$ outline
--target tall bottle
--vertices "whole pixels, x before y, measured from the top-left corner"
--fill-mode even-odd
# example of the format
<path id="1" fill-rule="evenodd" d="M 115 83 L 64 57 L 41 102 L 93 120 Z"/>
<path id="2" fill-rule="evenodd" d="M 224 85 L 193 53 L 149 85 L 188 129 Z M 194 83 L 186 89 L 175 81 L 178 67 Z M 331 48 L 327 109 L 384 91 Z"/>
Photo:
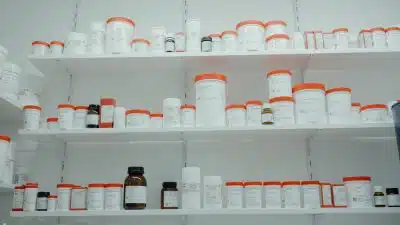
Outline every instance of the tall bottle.
<path id="1" fill-rule="evenodd" d="M 138 210 L 146 208 L 147 200 L 147 183 L 146 179 L 143 174 L 144 174 L 144 167 L 128 167 L 128 175 L 124 182 L 124 199 L 123 204 L 125 210 Z"/>

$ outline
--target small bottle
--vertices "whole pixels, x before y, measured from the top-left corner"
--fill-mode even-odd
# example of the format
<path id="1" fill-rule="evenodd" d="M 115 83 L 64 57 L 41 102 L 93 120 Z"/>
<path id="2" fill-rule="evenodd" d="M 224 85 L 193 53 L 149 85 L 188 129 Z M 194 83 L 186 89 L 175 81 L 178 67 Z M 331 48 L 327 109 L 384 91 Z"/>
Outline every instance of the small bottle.
<path id="1" fill-rule="evenodd" d="M 204 36 L 201 40 L 201 48 L 202 52 L 211 52 L 212 50 L 212 39 L 210 37 L 206 36 L 205 38 Z"/>
<path id="2" fill-rule="evenodd" d="M 99 123 L 100 107 L 99 105 L 91 104 L 90 104 L 88 108 L 86 122 L 86 128 L 99 128 Z"/>
<path id="3" fill-rule="evenodd" d="M 125 180 L 124 185 L 124 200 L 123 202 L 125 210 L 132 210 L 145 209 L 147 201 L 147 182 L 145 177 L 143 176 L 144 172 L 144 167 L 128 167 L 128 175 Z"/>
<path id="4" fill-rule="evenodd" d="M 399 192 L 398 188 L 387 188 L 386 191 L 387 199 L 387 203 L 388 207 L 400 207 L 400 199 Z"/>
<path id="5" fill-rule="evenodd" d="M 175 39 L 174 34 L 170 33 L 169 32 L 166 36 L 165 41 L 165 51 L 168 52 L 175 52 Z"/>
<path id="6" fill-rule="evenodd" d="M 386 200 L 384 192 L 384 188 L 381 186 L 374 186 L 374 199 L 375 207 L 385 207 L 386 205 Z"/>
<path id="7" fill-rule="evenodd" d="M 265 125 L 272 125 L 273 123 L 273 112 L 271 108 L 271 104 L 267 103 L 264 103 L 263 106 L 262 113 L 261 111 L 262 124 Z"/>
<path id="8" fill-rule="evenodd" d="M 48 198 L 50 194 L 50 192 L 38 192 L 37 196 L 36 207 L 36 211 L 47 211 L 48 203 Z"/>
<path id="9" fill-rule="evenodd" d="M 163 186 L 162 190 L 161 191 L 161 209 L 178 209 L 178 194 L 177 183 L 175 182 L 163 182 L 162 186 Z"/>

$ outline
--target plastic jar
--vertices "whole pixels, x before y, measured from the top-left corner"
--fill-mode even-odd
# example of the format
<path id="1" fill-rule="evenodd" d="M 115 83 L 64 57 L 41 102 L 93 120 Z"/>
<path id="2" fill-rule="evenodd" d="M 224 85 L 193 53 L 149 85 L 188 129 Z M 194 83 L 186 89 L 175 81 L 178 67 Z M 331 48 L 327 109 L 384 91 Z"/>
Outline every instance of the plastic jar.
<path id="1" fill-rule="evenodd" d="M 243 182 L 234 181 L 230 181 L 225 183 L 227 192 L 227 199 L 226 208 L 234 209 L 243 208 L 243 184 L 244 186 Z"/>
<path id="2" fill-rule="evenodd" d="M 126 111 L 126 128 L 149 128 L 150 124 L 150 111 L 149 111 L 145 109 L 132 109 Z"/>
<path id="3" fill-rule="evenodd" d="M 278 50 L 287 49 L 289 45 L 289 36 L 285 34 L 273 34 L 275 35 L 268 36 L 265 40 L 266 44 L 265 45 L 265 50 Z"/>
<path id="4" fill-rule="evenodd" d="M 110 17 L 106 22 L 106 30 L 105 53 L 126 53 L 131 51 L 130 43 L 134 36 L 135 28 L 135 22 L 128 18 L 122 17 Z"/>
<path id="5" fill-rule="evenodd" d="M 47 210 L 48 212 L 52 212 L 56 211 L 57 201 L 57 196 L 55 195 L 49 195 L 48 200 L 48 205 Z"/>
<path id="6" fill-rule="evenodd" d="M 86 119 L 88 110 L 88 106 L 75 106 L 74 116 L 73 123 L 73 128 L 78 129 L 82 129 L 86 128 Z"/>
<path id="7" fill-rule="evenodd" d="M 86 210 L 86 204 L 87 192 L 87 188 L 85 187 L 75 185 L 75 186 L 72 187 L 71 192 L 71 201 L 70 210 Z"/>
<path id="8" fill-rule="evenodd" d="M 64 42 L 60 41 L 51 41 L 50 44 L 50 54 L 53 56 L 61 56 L 63 53 L 64 46 Z"/>
<path id="9" fill-rule="evenodd" d="M 200 52 L 201 50 L 201 36 L 200 34 L 201 24 L 199 19 L 191 18 L 186 21 L 186 51 L 189 52 Z"/>
<path id="10" fill-rule="evenodd" d="M 0 81 L 0 92 L 2 96 L 2 97 L 6 97 L 8 100 L 17 102 L 18 100 L 18 93 L 20 90 L 19 84 L 19 80 L 21 80 L 19 77 L 22 71 L 21 67 L 20 67 L 16 64 L 9 62 L 4 62 L 3 67 L 3 69 Z M 1 71 L 1 66 L 0 69 Z"/>
<path id="11" fill-rule="evenodd" d="M 258 20 L 250 20 L 246 21 L 242 21 L 236 25 L 236 30 L 238 34 L 238 38 L 239 50 L 244 51 L 260 51 L 264 49 L 263 47 L 263 43 L 265 28 L 263 22 Z"/>
<path id="12" fill-rule="evenodd" d="M 88 189 L 87 206 L 87 210 L 90 211 L 99 211 L 104 210 L 104 190 L 105 184 L 103 183 L 92 183 L 88 185 Z"/>
<path id="13" fill-rule="evenodd" d="M 282 197 L 281 182 L 279 181 L 266 181 L 264 182 L 263 182 L 265 201 L 265 207 L 268 208 L 282 208 Z"/>
<path id="14" fill-rule="evenodd" d="M 322 49 L 323 47 L 323 32 L 321 31 L 306 31 L 304 32 L 305 40 L 305 44 L 307 49 Z"/>
<path id="15" fill-rule="evenodd" d="M 163 100 L 163 117 L 164 115 L 163 122 L 163 128 L 180 127 L 181 125 L 181 114 L 180 116 L 181 111 L 180 106 L 181 108 L 181 100 L 177 98 L 167 98 Z"/>
<path id="16" fill-rule="evenodd" d="M 154 113 L 150 114 L 150 127 L 153 128 L 162 128 L 163 126 L 163 114 L 161 113 Z"/>
<path id="17" fill-rule="evenodd" d="M 99 127 L 102 128 L 112 128 L 113 126 L 114 112 L 116 105 L 116 100 L 112 98 L 101 98 L 100 103 L 101 106 L 100 111 L 100 123 Z"/>
<path id="18" fill-rule="evenodd" d="M 113 123 L 113 128 L 122 129 L 126 128 L 126 111 L 125 107 L 117 106 L 116 106 L 114 110 L 114 116 L 113 120 L 114 124 Z"/>
<path id="19" fill-rule="evenodd" d="M 88 52 L 92 54 L 104 54 L 105 33 L 105 26 L 104 22 L 92 22 L 91 25 L 91 31 L 88 42 Z"/>
<path id="20" fill-rule="evenodd" d="M 360 113 L 361 103 L 357 102 L 353 102 L 351 106 L 351 123 L 356 124 L 360 123 L 361 121 L 361 115 Z"/>
<path id="21" fill-rule="evenodd" d="M 57 187 L 57 211 L 69 211 L 70 206 L 71 192 L 71 191 L 74 186 L 73 184 L 58 184 Z"/>
<path id="22" fill-rule="evenodd" d="M 48 54 L 49 52 L 50 44 L 46 42 L 42 41 L 36 41 L 32 42 L 32 54 L 36 56 L 43 56 Z"/>
<path id="23" fill-rule="evenodd" d="M 226 94 L 226 87 L 227 79 L 225 75 L 214 73 L 204 74 L 196 75 L 195 80 L 196 104 L 196 127 L 212 127 L 225 126 L 226 124 L 225 114 Z"/>
<path id="24" fill-rule="evenodd" d="M 24 195 L 23 200 L 24 198 L 23 207 L 23 211 L 34 212 L 36 209 L 37 194 L 39 189 L 39 185 L 36 183 L 29 183 L 25 185 Z"/>
<path id="25" fill-rule="evenodd" d="M 109 183 L 105 185 L 105 210 L 108 211 L 117 211 L 121 210 L 121 206 L 122 204 L 121 200 L 122 196 L 122 190 L 123 184 L 119 183 Z"/>
<path id="26" fill-rule="evenodd" d="M 309 209 L 313 209 L 320 208 L 321 206 L 321 191 L 320 182 L 318 181 L 302 181 L 301 183 L 302 187 L 303 199 L 303 208 Z"/>
<path id="27" fill-rule="evenodd" d="M 342 124 L 349 123 L 349 120 L 351 116 L 351 91 L 353 91 L 349 88 L 343 87 L 335 87 L 337 88 L 333 88 L 326 90 L 327 111 L 328 115 L 328 119 L 330 124 Z"/>
<path id="28" fill-rule="evenodd" d="M 337 208 L 343 208 L 347 207 L 346 189 L 344 185 L 345 184 L 332 184 L 333 202 L 334 207 Z"/>
<path id="29" fill-rule="evenodd" d="M 376 27 L 371 29 L 372 40 L 372 44 L 373 48 L 383 49 L 387 48 L 386 39 L 386 32 L 384 28 L 382 27 Z"/>
<path id="30" fill-rule="evenodd" d="M 335 28 L 337 29 L 333 29 L 332 32 L 334 34 L 336 41 L 336 48 L 339 49 L 347 49 L 349 46 L 349 30 L 346 28 Z"/>
<path id="31" fill-rule="evenodd" d="M 333 207 L 333 202 L 332 185 L 329 183 L 321 183 L 321 191 L 322 201 L 321 201 L 323 209 L 324 208 L 329 208 Z"/>
<path id="32" fill-rule="evenodd" d="M 222 32 L 221 36 L 222 38 L 222 44 L 221 46 L 223 51 L 228 52 L 233 52 L 237 51 L 237 32 L 235 31 L 230 30 Z"/>
<path id="33" fill-rule="evenodd" d="M 72 129 L 73 127 L 74 114 L 75 108 L 73 105 L 67 104 L 61 104 L 57 106 L 58 110 L 58 122 L 60 129 Z"/>
<path id="34" fill-rule="evenodd" d="M 286 181 L 282 182 L 282 191 L 283 199 L 284 205 L 283 203 L 284 208 L 301 208 L 301 182 L 299 181 Z"/>
<path id="35" fill-rule="evenodd" d="M 185 104 L 180 107 L 181 111 L 180 113 L 181 119 L 181 126 L 184 127 L 195 127 L 196 122 L 195 121 L 196 106 L 192 105 Z"/>
<path id="36" fill-rule="evenodd" d="M 215 34 L 210 34 L 209 36 L 212 40 L 212 52 L 220 52 L 221 50 L 221 36 L 222 38 L 221 34 L 217 33 Z"/>
<path id="37" fill-rule="evenodd" d="M 134 39 L 133 39 L 131 43 L 131 48 L 132 52 L 137 52 L 144 53 L 149 51 L 150 45 L 150 41 L 144 39 L 138 38 Z"/>
<path id="38" fill-rule="evenodd" d="M 392 49 L 396 49 L 400 48 L 400 27 L 389 27 L 387 28 L 386 29 L 386 34 L 387 44 L 388 48 Z"/>
<path id="39" fill-rule="evenodd" d="M 67 41 L 65 45 L 64 52 L 65 55 L 69 55 L 84 54 L 86 53 L 87 39 L 87 35 L 83 33 L 71 32 L 68 36 Z"/>
<path id="40" fill-rule="evenodd" d="M 30 130 L 34 130 L 39 129 L 40 124 L 41 112 L 41 107 L 34 105 L 26 105 L 23 107 L 24 115 L 24 129 Z"/>
<path id="41" fill-rule="evenodd" d="M 226 107 L 226 112 L 227 124 L 229 127 L 240 126 L 245 126 L 246 124 L 246 107 L 245 105 L 237 104 L 232 104 L 227 106 Z"/>
<path id="42" fill-rule="evenodd" d="M 262 208 L 262 182 L 256 181 L 247 181 L 249 182 L 244 182 L 245 200 L 245 208 Z"/>
<path id="43" fill-rule="evenodd" d="M 358 39 L 358 46 L 361 48 L 373 48 L 372 33 L 370 29 L 363 29 L 359 32 Z"/>
<path id="44" fill-rule="evenodd" d="M 175 33 L 175 51 L 178 52 L 184 52 L 185 50 L 185 33 L 183 32 L 179 32 Z"/>
<path id="45" fill-rule="evenodd" d="M 246 102 L 246 124 L 249 126 L 260 126 L 261 124 L 261 115 L 263 103 L 261 101 L 257 100 L 250 100 Z"/>
<path id="46" fill-rule="evenodd" d="M 325 85 L 321 83 L 302 83 L 296 85 L 292 88 L 293 92 L 294 99 L 296 103 L 295 108 L 295 118 L 297 124 L 327 124 L 325 101 Z"/>
<path id="47" fill-rule="evenodd" d="M 175 52 L 175 35 L 172 33 L 168 33 L 167 35 L 166 33 L 165 40 L 165 52 Z"/>
<path id="48" fill-rule="evenodd" d="M 204 176 L 203 179 L 203 208 L 208 209 L 221 209 L 222 207 L 222 180 L 221 176 Z"/>
<path id="49" fill-rule="evenodd" d="M 47 129 L 50 130 L 58 130 L 59 128 L 58 122 L 58 118 L 56 117 L 50 117 L 48 118 L 47 119 Z"/>
<path id="50" fill-rule="evenodd" d="M 273 98 L 281 96 L 292 96 L 292 89 L 291 78 L 292 74 L 290 70 L 274 70 L 267 73 L 267 84 L 269 96 L 270 99 Z"/>
<path id="51" fill-rule="evenodd" d="M 287 27 L 287 23 L 285 21 L 281 20 L 274 20 L 270 21 L 269 20 L 266 24 L 265 22 L 265 37 L 268 37 L 272 35 L 279 34 L 287 34 L 286 27 Z"/>
<path id="52" fill-rule="evenodd" d="M 350 208 L 372 208 L 373 206 L 373 194 L 371 181 L 371 177 L 367 176 L 355 176 L 353 177 L 344 177 L 343 180 L 345 187 L 347 191 L 347 207 Z"/>
<path id="53" fill-rule="evenodd" d="M 387 121 L 388 114 L 387 111 L 387 106 L 383 104 L 368 104 L 370 105 L 365 105 L 360 108 L 361 119 L 363 123 L 378 123 Z"/>
<path id="54" fill-rule="evenodd" d="M 335 49 L 337 44 L 337 39 L 334 33 L 330 32 L 323 32 L 323 41 L 324 49 Z"/>
<path id="55" fill-rule="evenodd" d="M 13 196 L 13 200 L 12 211 L 23 211 L 24 196 L 25 188 L 23 185 L 21 186 L 15 186 L 14 189 Z"/>
<path id="56" fill-rule="evenodd" d="M 269 102 L 271 105 L 274 117 L 274 124 L 278 125 L 286 125 L 295 124 L 294 107 L 294 101 L 292 97 L 286 96 L 282 96 L 280 97 L 276 97 L 269 100 Z"/>

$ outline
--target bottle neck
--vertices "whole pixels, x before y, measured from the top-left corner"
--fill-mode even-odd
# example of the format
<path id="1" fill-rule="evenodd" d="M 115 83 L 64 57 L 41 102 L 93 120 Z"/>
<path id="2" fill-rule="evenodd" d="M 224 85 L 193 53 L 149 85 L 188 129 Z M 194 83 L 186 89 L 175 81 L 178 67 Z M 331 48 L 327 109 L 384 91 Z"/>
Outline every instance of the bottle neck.
<path id="1" fill-rule="evenodd" d="M 143 173 L 136 172 L 134 173 L 128 173 L 129 176 L 143 176 Z"/>

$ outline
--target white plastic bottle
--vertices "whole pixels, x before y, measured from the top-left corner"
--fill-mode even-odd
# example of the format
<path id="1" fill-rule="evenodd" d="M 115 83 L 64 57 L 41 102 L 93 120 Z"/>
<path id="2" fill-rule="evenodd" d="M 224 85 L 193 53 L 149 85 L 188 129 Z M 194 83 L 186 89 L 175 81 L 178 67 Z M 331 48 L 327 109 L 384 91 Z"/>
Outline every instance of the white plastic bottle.
<path id="1" fill-rule="evenodd" d="M 203 181 L 203 207 L 207 209 L 217 209 L 222 208 L 222 180 L 220 176 L 204 176 Z"/>

